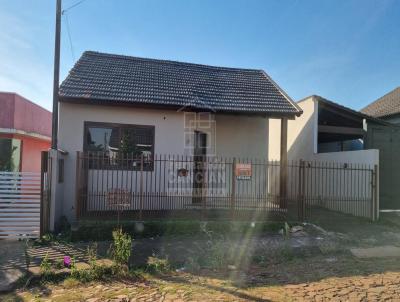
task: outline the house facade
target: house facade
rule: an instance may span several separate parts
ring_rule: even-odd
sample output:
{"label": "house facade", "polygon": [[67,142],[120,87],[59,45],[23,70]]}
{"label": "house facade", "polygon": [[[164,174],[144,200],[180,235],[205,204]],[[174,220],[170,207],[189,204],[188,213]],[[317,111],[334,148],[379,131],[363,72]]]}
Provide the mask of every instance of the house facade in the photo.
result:
{"label": "house facade", "polygon": [[41,164],[41,152],[50,149],[51,131],[51,112],[37,105],[15,93],[0,92],[0,171],[21,172],[40,172]]}
{"label": "house facade", "polygon": [[[222,199],[231,201],[232,185],[238,195],[244,196],[244,184],[255,191],[254,195],[268,194],[261,182],[265,184],[267,176],[240,178],[237,174],[235,179],[246,179],[246,182],[235,181],[232,175],[242,170],[255,176],[258,167],[246,163],[249,159],[268,160],[269,140],[269,119],[273,117],[282,120],[283,130],[288,121],[303,112],[263,70],[229,68],[115,55],[93,52],[85,52],[60,87],[58,148],[69,154],[64,157],[64,179],[57,203],[57,216],[64,215],[73,221],[81,214],[79,208],[85,212],[101,210],[97,207],[100,203],[103,210],[110,210],[114,191],[110,190],[110,183],[119,183],[118,194],[129,194],[131,201],[127,206],[129,210],[145,209],[156,199],[160,200],[158,207],[193,207],[193,195],[198,191],[210,199],[215,198],[216,194]],[[141,198],[135,204],[134,195],[143,188],[147,189],[145,204]],[[174,201],[163,195],[167,192],[175,192]],[[175,188],[166,185],[171,178],[176,179]],[[213,180],[218,192],[211,190],[211,177],[220,180]],[[80,200],[77,191],[84,192],[84,201]],[[276,143],[285,145],[286,135]],[[80,168],[85,166],[89,168],[79,175]],[[87,159],[87,164],[79,165],[82,158]],[[180,202],[185,198],[191,198],[192,202]],[[213,169],[217,170],[216,175],[210,176]],[[183,185],[188,185],[187,191],[182,190]],[[114,173],[116,165],[120,174]],[[121,168],[121,161],[126,165]]]}

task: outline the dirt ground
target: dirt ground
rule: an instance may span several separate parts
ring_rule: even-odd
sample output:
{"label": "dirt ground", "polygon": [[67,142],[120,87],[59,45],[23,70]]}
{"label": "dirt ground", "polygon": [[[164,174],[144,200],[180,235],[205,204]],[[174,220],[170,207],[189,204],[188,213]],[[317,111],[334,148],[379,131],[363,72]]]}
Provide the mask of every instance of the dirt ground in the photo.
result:
{"label": "dirt ground", "polygon": [[[357,258],[350,251],[352,247],[364,248],[389,245],[400,246],[400,228],[397,224],[396,219],[373,224],[365,221],[347,217],[343,217],[339,224],[335,219],[317,222],[324,230],[305,226],[301,234],[291,234],[291,239],[282,239],[281,234],[256,234],[223,241],[225,245],[221,247],[232,251],[237,261],[232,265],[218,269],[200,269],[194,272],[187,269],[184,259],[196,253],[196,247],[204,245],[204,239],[188,238],[155,238],[135,241],[134,250],[137,264],[142,263],[146,256],[155,254],[169,259],[174,265],[172,271],[155,274],[143,272],[140,279],[128,279],[106,282],[81,283],[71,278],[57,284],[48,283],[17,290],[7,294],[0,295],[0,301],[113,301],[117,302],[130,301],[400,301],[400,257]],[[59,254],[63,254],[66,248],[84,251],[84,247],[77,245],[54,247]],[[32,252],[43,255],[43,247]]]}

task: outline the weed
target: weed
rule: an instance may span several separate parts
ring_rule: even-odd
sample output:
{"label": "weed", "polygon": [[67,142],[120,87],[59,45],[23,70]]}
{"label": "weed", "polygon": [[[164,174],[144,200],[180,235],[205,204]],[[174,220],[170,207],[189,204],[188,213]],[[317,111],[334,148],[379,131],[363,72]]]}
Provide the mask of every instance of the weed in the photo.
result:
{"label": "weed", "polygon": [[64,268],[64,260],[62,259],[58,259],[54,264],[54,268],[56,269],[60,269],[59,270]]}
{"label": "weed", "polygon": [[164,273],[170,270],[170,264],[167,257],[163,259],[159,258],[154,255],[150,257],[148,257],[147,264],[147,271],[151,272],[152,273],[156,273],[161,274],[159,273]]}
{"label": "weed", "polygon": [[111,245],[110,252],[112,258],[118,266],[122,267],[124,266],[128,266],[132,248],[132,239],[130,235],[122,231],[122,227],[118,229],[114,230],[112,234],[113,236],[113,244]]}
{"label": "weed", "polygon": [[46,277],[50,275],[51,273],[52,268],[51,263],[49,259],[48,251],[45,256],[42,260],[40,264],[40,271],[42,275]]}
{"label": "weed", "polygon": [[75,278],[76,279],[80,278],[79,277],[79,273],[76,263],[75,257],[71,257],[71,262],[70,269],[71,277]]}
{"label": "weed", "polygon": [[25,239],[27,240],[24,240],[24,250],[25,260],[26,270],[29,271],[29,269],[31,261],[31,257],[29,253],[29,247],[30,249],[29,243],[29,239]]}
{"label": "weed", "polygon": [[290,227],[288,223],[286,222],[284,223],[283,234],[283,238],[285,239],[289,239],[290,235]]}
{"label": "weed", "polygon": [[88,262],[91,268],[92,269],[93,269],[98,265],[96,264],[97,258],[97,243],[92,243],[94,244],[90,244],[87,248],[87,254]]}

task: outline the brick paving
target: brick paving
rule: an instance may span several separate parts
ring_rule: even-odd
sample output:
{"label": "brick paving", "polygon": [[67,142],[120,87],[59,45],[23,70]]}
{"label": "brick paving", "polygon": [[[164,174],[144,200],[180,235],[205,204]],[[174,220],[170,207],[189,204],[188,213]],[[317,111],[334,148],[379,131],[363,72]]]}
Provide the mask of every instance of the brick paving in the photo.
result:
{"label": "brick paving", "polygon": [[369,301],[400,301],[400,272],[384,272],[386,273],[373,274],[364,276],[360,275],[338,278],[327,278],[316,282],[270,286],[259,286],[243,288],[233,286],[220,279],[216,279],[205,277],[192,276],[183,274],[181,279],[177,273],[173,279],[157,279],[141,282],[132,283],[120,282],[66,286],[61,285],[42,288],[33,288],[28,291],[21,292],[17,291],[14,296],[0,296],[1,301],[26,301],[32,301],[37,298],[41,301],[60,301],[115,302],[147,302],[156,301],[171,302],[194,301]]}

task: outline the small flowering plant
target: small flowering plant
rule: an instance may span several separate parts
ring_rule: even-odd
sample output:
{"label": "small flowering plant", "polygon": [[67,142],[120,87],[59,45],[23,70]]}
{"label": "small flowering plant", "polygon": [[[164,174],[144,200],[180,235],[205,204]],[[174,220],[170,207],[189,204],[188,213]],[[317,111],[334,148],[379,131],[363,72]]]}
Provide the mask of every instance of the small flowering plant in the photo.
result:
{"label": "small flowering plant", "polygon": [[64,261],[63,259],[64,265],[64,267],[70,268],[71,266],[71,257],[69,256],[64,256]]}

